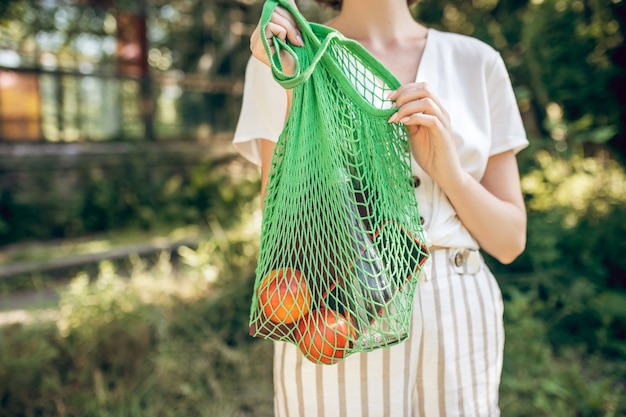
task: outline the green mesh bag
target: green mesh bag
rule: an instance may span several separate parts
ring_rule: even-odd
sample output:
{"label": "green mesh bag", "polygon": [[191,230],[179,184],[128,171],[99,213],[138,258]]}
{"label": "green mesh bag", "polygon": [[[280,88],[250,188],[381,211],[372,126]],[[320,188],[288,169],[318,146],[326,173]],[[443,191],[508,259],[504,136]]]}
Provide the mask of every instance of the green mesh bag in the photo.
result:
{"label": "green mesh bag", "polygon": [[[276,53],[270,56],[273,76],[283,87],[294,90],[290,114],[275,148],[264,204],[260,250],[250,317],[250,335],[257,337],[290,342],[298,346],[306,358],[316,363],[333,364],[354,353],[395,345],[408,337],[413,298],[421,269],[428,256],[413,186],[407,131],[404,126],[386,122],[395,111],[385,95],[400,85],[397,79],[361,45],[326,26],[308,22],[287,0],[266,0],[261,19],[261,34],[278,4],[289,10],[300,26],[306,46],[296,47],[274,37]],[[295,58],[296,68],[294,75],[285,75],[277,54],[284,49]],[[271,54],[267,39],[264,47]]]}

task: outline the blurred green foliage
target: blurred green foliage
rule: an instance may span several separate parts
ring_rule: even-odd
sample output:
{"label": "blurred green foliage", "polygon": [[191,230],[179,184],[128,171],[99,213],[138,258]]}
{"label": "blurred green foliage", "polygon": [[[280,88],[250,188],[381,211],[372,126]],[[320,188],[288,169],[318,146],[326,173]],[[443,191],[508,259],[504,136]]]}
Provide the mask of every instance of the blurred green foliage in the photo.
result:
{"label": "blurred green foliage", "polygon": [[[613,417],[626,415],[626,243],[626,176],[615,150],[626,156],[624,133],[626,61],[624,38],[626,7],[623,0],[422,0],[415,13],[429,25],[482,38],[501,52],[508,66],[532,144],[519,156],[523,188],[528,210],[528,250],[514,263],[505,267],[488,258],[505,297],[505,326],[507,335],[500,401],[504,417],[550,416]],[[27,236],[64,236],[121,227],[149,227],[160,222],[175,224],[202,222],[213,225],[216,238],[195,249],[181,248],[177,263],[165,256],[151,268],[135,258],[130,280],[104,262],[94,283],[81,274],[63,294],[54,320],[0,327],[0,416],[271,416],[271,344],[251,340],[246,333],[254,265],[258,247],[258,221],[240,220],[240,212],[255,212],[245,205],[258,195],[258,179],[237,183],[235,173],[206,164],[187,169],[182,173],[156,174],[146,169],[146,160],[138,158],[116,173],[92,170],[84,178],[86,193],[72,206],[62,199],[49,199],[50,209],[28,207],[4,194],[0,198],[1,213],[20,213],[13,221],[0,221],[0,232],[15,239]],[[238,70],[230,65],[242,62],[244,43],[235,43],[237,59],[211,68],[214,75]],[[190,1],[158,2],[157,8],[181,8]],[[193,51],[187,48],[184,63],[193,69]],[[38,222],[44,212],[47,223]],[[319,16],[312,8],[308,15]]]}
{"label": "blurred green foliage", "polygon": [[533,158],[535,165],[522,179],[528,212],[528,239],[526,252],[510,266],[505,267],[490,259],[491,266],[499,280],[505,300],[506,337],[501,405],[504,416],[619,416],[625,413],[626,386],[622,382],[626,380],[626,264],[624,256],[626,229],[626,172],[617,161],[575,155],[568,158],[545,151],[537,151]]}
{"label": "blurred green foliage", "polygon": [[[260,213],[256,202],[249,202],[233,215],[237,218],[227,227],[211,221],[212,238],[196,248],[181,247],[174,258],[164,252],[154,264],[133,256],[130,276],[116,270],[111,262],[103,262],[95,279],[80,273],[68,288],[62,289],[59,307],[31,323],[0,326],[0,416],[233,416],[272,416],[271,343],[250,338],[246,332],[260,229]],[[536,154],[536,168],[522,178],[529,212],[528,250],[514,264],[505,267],[488,258],[501,286],[505,302],[506,341],[500,405],[506,417],[546,416],[616,417],[626,414],[626,288],[622,277],[626,275],[622,238],[625,234],[626,185],[624,168],[613,161],[579,157],[563,158],[542,150]]]}
{"label": "blurred green foliage", "polygon": [[[623,255],[625,244],[622,239],[626,234],[626,175],[623,168],[614,161],[576,157],[561,159],[541,150],[536,156],[538,166],[523,177],[522,185],[526,195],[529,217],[527,250],[509,269],[493,264],[505,283],[511,278],[518,289],[524,289],[537,295],[542,302],[543,311],[540,317],[549,327],[548,337],[555,348],[578,347],[587,352],[599,352],[608,357],[626,358],[626,260]],[[514,278],[520,274],[523,278]]]}
{"label": "blurred green foliage", "polygon": [[[58,308],[46,318],[39,318],[35,324],[17,324],[0,327],[0,416],[194,416],[271,415],[271,348],[269,344],[251,343],[245,330],[253,277],[254,264],[249,261],[258,248],[257,240],[248,233],[258,230],[258,220],[251,229],[232,228],[224,232],[214,223],[215,238],[195,250],[182,248],[176,263],[164,252],[153,266],[138,258],[131,259],[133,266],[130,278],[117,272],[111,262],[102,262],[97,278],[93,279],[81,273],[62,291]],[[211,263],[197,262],[208,258]]]}
{"label": "blurred green foliage", "polygon": [[[171,228],[192,224],[206,225],[211,216],[228,225],[235,218],[232,214],[242,203],[258,197],[259,179],[250,177],[248,169],[237,169],[243,163],[230,159],[219,161],[178,161],[153,155],[149,152],[137,152],[119,157],[115,166],[108,166],[98,163],[76,170],[77,179],[69,196],[59,191],[59,183],[67,182],[65,178],[56,179],[46,170],[31,173],[30,189],[0,190],[0,245],[26,240],[77,237],[92,233],[129,228],[149,230],[161,225],[166,225]],[[234,173],[244,177],[235,178]]]}
{"label": "blurred green foliage", "polygon": [[625,407],[626,389],[623,384],[626,368],[623,358],[619,360],[608,360],[601,354],[596,351],[592,353],[571,347],[563,346],[557,349],[548,336],[552,322],[544,319],[546,311],[541,295],[534,291],[520,291],[512,283],[502,283],[505,297],[505,327],[507,336],[500,396],[501,415],[518,417],[531,416],[545,417],[556,416],[613,417],[624,415],[626,411]]}

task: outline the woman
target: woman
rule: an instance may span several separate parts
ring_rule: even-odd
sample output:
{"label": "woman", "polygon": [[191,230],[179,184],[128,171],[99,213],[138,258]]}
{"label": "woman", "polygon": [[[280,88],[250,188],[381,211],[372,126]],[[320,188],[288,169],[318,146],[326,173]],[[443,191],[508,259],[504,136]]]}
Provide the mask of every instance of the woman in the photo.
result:
{"label": "woman", "polygon": [[[479,247],[504,264],[512,262],[525,248],[526,216],[515,154],[528,144],[508,75],[500,55],[486,44],[468,37],[427,28],[413,19],[409,8],[416,0],[396,0],[316,0],[334,7],[340,12],[328,25],[360,43],[397,76],[402,84],[389,98],[395,100],[397,111],[388,121],[407,126],[412,155],[415,191],[431,248],[431,257],[425,267],[416,293],[410,338],[402,344],[364,354],[355,354],[334,366],[316,365],[303,358],[297,347],[286,343],[276,343],[274,361],[275,411],[277,416],[499,416],[498,397],[504,340],[502,300],[497,283],[478,252]],[[295,21],[285,9],[277,8],[265,34],[256,29],[251,38],[252,57],[247,68],[243,105],[233,144],[243,155],[261,166],[263,196],[267,181],[273,149],[290,106],[290,94],[273,81],[261,37],[288,39],[293,45],[302,45],[302,39]],[[287,54],[281,56],[284,72],[293,71],[293,59]]]}

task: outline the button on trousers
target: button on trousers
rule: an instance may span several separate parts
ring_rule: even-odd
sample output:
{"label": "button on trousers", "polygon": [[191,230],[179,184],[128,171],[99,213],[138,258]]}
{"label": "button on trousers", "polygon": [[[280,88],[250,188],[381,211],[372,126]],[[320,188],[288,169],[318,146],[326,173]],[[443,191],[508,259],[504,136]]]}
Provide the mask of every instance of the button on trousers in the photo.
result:
{"label": "button on trousers", "polygon": [[421,276],[415,297],[410,337],[401,344],[371,352],[354,354],[335,365],[317,365],[304,358],[294,344],[274,342],[274,407],[276,417],[476,417],[499,416],[498,398],[504,341],[502,297],[496,281],[481,257],[477,253],[479,267],[461,268],[454,263],[459,263],[458,249],[434,249]]}

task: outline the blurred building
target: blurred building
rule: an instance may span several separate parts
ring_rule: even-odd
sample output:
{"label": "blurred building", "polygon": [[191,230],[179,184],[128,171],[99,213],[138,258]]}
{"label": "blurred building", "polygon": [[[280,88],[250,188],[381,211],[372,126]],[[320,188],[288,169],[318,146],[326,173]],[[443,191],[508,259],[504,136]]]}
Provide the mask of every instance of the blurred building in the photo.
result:
{"label": "blurred building", "polygon": [[260,3],[252,0],[176,0],[172,1],[60,0],[15,1],[13,11],[21,18],[6,22],[0,33],[0,142],[80,142],[122,140],[180,140],[187,141],[208,140],[213,134],[231,131],[238,112],[244,64],[249,54],[248,37],[260,12]]}

